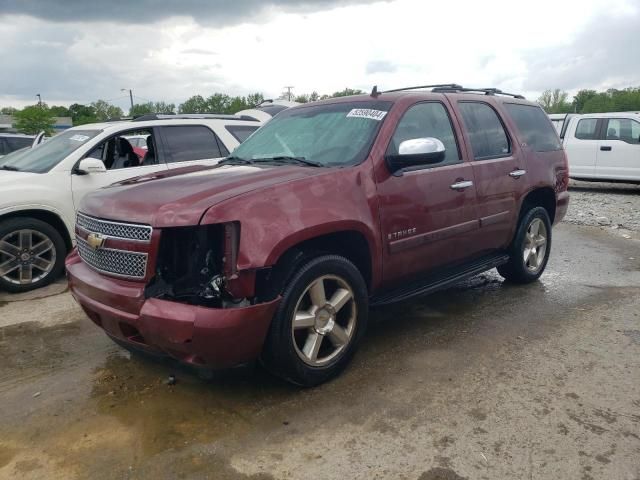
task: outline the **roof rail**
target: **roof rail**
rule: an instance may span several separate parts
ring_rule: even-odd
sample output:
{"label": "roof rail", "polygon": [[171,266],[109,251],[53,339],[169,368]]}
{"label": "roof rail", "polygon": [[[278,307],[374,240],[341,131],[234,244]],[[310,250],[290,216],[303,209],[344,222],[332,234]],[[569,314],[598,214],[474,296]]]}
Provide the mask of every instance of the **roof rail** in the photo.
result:
{"label": "roof rail", "polygon": [[386,93],[399,92],[403,91],[420,89],[433,88],[431,89],[440,88],[460,89],[464,87],[457,84],[452,83],[450,84],[438,84],[418,86],[400,88],[396,89],[386,90],[380,93]]}
{"label": "roof rail", "polygon": [[[482,93],[486,95],[502,95],[509,96],[520,99],[524,99],[525,97],[519,94],[515,94],[504,92],[497,88],[467,88],[460,86],[462,85],[451,83],[453,84],[440,84],[428,85],[409,87],[387,90],[381,93],[389,93],[430,88],[432,92],[447,93],[465,92],[474,93]],[[378,92],[375,86],[372,95],[375,91],[376,95]]]}
{"label": "roof rail", "polygon": [[199,114],[168,114],[152,113],[148,114],[142,115],[133,119],[134,122],[140,121],[159,120],[188,119],[219,119],[253,121],[259,121],[252,117],[244,115],[218,114],[213,113]]}
{"label": "roof rail", "polygon": [[453,92],[482,93],[485,95],[499,95],[510,96],[519,99],[525,99],[525,97],[519,94],[516,94],[505,92],[497,88],[492,87],[488,88],[468,88],[462,87],[453,89],[445,87],[439,87],[431,90],[434,92],[442,92],[440,93]]}

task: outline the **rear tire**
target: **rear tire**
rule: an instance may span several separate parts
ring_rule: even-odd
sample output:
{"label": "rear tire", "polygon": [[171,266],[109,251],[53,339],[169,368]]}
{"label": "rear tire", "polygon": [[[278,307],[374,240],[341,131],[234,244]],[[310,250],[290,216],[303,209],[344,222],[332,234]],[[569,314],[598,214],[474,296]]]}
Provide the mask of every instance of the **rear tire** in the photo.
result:
{"label": "rear tire", "polygon": [[509,249],[510,258],[507,263],[496,268],[500,275],[510,282],[524,284],[536,281],[544,272],[550,254],[552,233],[551,224],[547,210],[542,207],[533,207],[521,217],[515,237]]}
{"label": "rear tire", "polygon": [[307,387],[318,385],[338,375],[350,361],[367,326],[368,314],[368,294],[365,282],[357,268],[346,258],[334,255],[323,255],[307,261],[286,283],[282,295],[282,300],[274,316],[261,359],[268,370],[294,384]]}
{"label": "rear tire", "polygon": [[60,276],[64,269],[64,262],[67,251],[65,243],[60,233],[48,223],[34,218],[11,218],[0,222],[0,289],[14,293],[25,292],[39,288],[49,284]]}

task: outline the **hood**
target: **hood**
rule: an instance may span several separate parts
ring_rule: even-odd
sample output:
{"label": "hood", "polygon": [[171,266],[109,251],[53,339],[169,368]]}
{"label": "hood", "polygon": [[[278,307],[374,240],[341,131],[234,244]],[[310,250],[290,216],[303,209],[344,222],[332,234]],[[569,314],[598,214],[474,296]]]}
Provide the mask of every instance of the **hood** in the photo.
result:
{"label": "hood", "polygon": [[89,215],[101,218],[135,223],[148,224],[158,228],[197,225],[207,209],[231,198],[267,187],[308,177],[322,173],[326,173],[326,169],[295,166],[226,166],[219,167],[187,167],[129,179],[91,193],[84,198],[80,207],[80,211]]}

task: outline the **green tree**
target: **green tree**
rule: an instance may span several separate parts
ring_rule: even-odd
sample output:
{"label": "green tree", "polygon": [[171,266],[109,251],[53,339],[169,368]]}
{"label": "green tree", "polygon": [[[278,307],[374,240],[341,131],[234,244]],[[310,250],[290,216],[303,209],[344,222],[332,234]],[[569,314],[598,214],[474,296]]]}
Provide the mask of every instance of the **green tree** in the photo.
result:
{"label": "green tree", "polygon": [[12,115],[19,111],[17,109],[13,107],[4,107],[0,109],[0,114],[8,115]]}
{"label": "green tree", "polygon": [[67,117],[71,116],[69,109],[69,108],[62,106],[51,106],[49,109],[52,115],[53,115],[57,117]]}
{"label": "green tree", "polygon": [[176,111],[175,104],[160,101],[158,102],[149,102],[141,104],[135,104],[129,113],[131,117],[135,117],[147,114],[157,113],[160,114],[172,114]]}
{"label": "green tree", "polygon": [[555,113],[568,113],[573,111],[573,105],[567,101],[568,97],[568,93],[559,89],[553,90],[545,90],[537,101],[548,114]]}
{"label": "green tree", "polygon": [[28,106],[14,114],[15,122],[15,128],[19,131],[26,134],[36,134],[43,130],[47,135],[51,135],[54,131],[53,127],[55,122],[54,116],[44,103],[42,106],[38,105]]}
{"label": "green tree", "polygon": [[105,121],[111,119],[117,119],[123,117],[123,112],[121,108],[110,104],[103,100],[98,100],[91,103],[95,113],[96,118],[100,121]]}
{"label": "green tree", "polygon": [[262,93],[256,92],[258,93],[249,94],[246,98],[246,103],[248,104],[249,108],[257,106],[264,102],[264,97]]}
{"label": "green tree", "polygon": [[206,113],[207,103],[205,99],[200,95],[196,95],[191,97],[179,106],[178,111],[180,113]]}
{"label": "green tree", "polygon": [[573,99],[574,110],[578,113],[583,113],[585,105],[589,100],[597,95],[597,91],[593,90],[584,89],[577,92]]}
{"label": "green tree", "polygon": [[306,94],[296,96],[293,100],[296,102],[301,103],[308,103],[310,100],[310,95]]}
{"label": "green tree", "polygon": [[335,92],[330,96],[333,97],[342,97],[346,96],[357,95],[365,93],[365,92],[359,89],[357,89],[345,88],[345,89],[341,91]]}
{"label": "green tree", "polygon": [[69,108],[69,112],[72,118],[72,121],[74,126],[97,122],[98,120],[95,110],[91,105],[84,105],[75,103],[77,104],[72,104]]}

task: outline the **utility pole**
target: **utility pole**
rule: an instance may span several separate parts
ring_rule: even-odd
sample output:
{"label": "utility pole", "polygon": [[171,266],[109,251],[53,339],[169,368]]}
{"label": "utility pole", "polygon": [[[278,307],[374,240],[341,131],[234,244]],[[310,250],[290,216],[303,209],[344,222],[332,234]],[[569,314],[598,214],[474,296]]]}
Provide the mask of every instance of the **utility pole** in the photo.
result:
{"label": "utility pole", "polygon": [[38,106],[41,107],[42,105],[41,95],[39,93],[35,95],[38,97]]}
{"label": "utility pole", "polygon": [[133,100],[132,89],[129,89],[121,88],[121,91],[125,92],[128,91],[129,93],[130,99],[131,111],[133,111],[134,104]]}
{"label": "utility pole", "polygon": [[284,87],[287,91],[287,96],[289,101],[291,101],[292,93],[292,88],[293,90],[294,86],[286,86]]}

